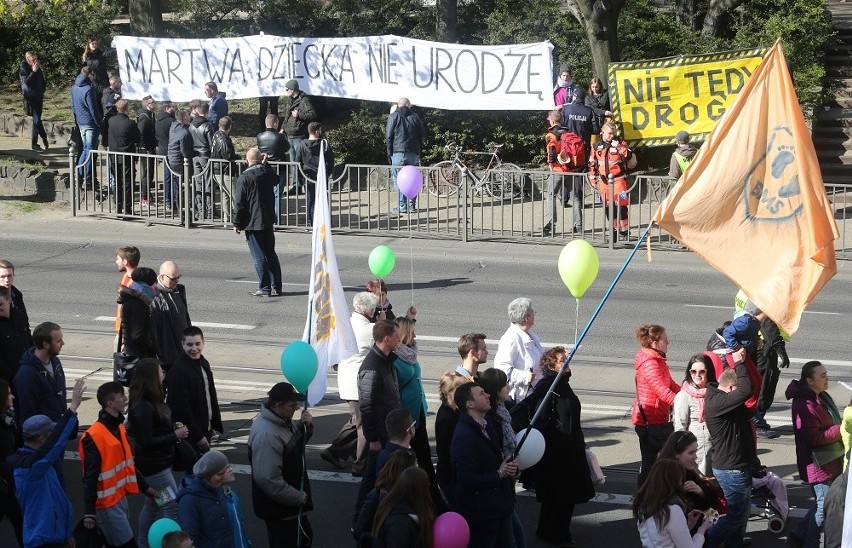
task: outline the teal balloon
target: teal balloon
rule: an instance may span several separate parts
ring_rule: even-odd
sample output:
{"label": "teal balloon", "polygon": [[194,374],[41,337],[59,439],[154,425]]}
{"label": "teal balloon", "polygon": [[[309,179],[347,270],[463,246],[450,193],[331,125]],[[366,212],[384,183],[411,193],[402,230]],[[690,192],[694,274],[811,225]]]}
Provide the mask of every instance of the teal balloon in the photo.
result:
{"label": "teal balloon", "polygon": [[180,525],[175,521],[169,518],[161,518],[154,522],[151,526],[148,533],[148,541],[151,548],[162,548],[162,541],[164,536],[170,532],[181,531]]}
{"label": "teal balloon", "polygon": [[395,265],[395,255],[392,249],[386,245],[379,245],[372,250],[368,259],[368,264],[371,271],[376,278],[384,278],[391,273]]}
{"label": "teal balloon", "polygon": [[286,379],[302,394],[307,394],[308,388],[310,384],[316,376],[318,369],[318,358],[316,353],[312,346],[302,341],[298,340],[292,342],[283,350],[281,358],[281,370]]}
{"label": "teal balloon", "polygon": [[563,282],[576,299],[580,299],[595,280],[599,270],[599,259],[595,248],[585,240],[575,239],[565,246],[560,254],[558,261],[558,269]]}

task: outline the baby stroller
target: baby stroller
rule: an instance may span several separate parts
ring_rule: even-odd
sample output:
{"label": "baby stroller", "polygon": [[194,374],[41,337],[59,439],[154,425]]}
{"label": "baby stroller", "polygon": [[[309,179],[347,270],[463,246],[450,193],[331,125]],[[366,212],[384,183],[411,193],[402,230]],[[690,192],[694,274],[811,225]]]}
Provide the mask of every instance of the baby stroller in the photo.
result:
{"label": "baby stroller", "polygon": [[769,520],[767,526],[770,531],[777,535],[784,530],[789,511],[789,506],[787,490],[782,479],[771,471],[766,466],[760,465],[753,472],[752,497],[752,516]]}

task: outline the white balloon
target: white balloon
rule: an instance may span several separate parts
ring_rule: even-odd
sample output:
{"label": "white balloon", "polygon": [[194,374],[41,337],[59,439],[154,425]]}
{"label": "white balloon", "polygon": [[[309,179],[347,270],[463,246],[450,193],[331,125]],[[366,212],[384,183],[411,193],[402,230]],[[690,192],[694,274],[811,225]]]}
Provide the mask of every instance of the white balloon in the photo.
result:
{"label": "white balloon", "polygon": [[[517,459],[519,469],[523,470],[535,465],[540,461],[544,454],[545,450],[545,441],[543,435],[538,429],[531,428],[518,454]],[[526,430],[522,430],[515,434],[516,444],[520,444],[520,441],[523,437]]]}

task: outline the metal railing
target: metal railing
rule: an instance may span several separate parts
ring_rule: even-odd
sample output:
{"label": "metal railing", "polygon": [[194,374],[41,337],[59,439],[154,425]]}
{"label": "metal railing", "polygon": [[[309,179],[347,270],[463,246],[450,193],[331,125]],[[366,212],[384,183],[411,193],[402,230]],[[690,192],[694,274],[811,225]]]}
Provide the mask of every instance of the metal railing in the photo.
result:
{"label": "metal railing", "polygon": [[[391,165],[349,164],[337,167],[328,180],[332,226],[341,233],[382,233],[466,240],[496,240],[543,243],[564,243],[578,237],[610,249],[632,247],[675,182],[672,177],[656,175],[633,176],[627,192],[629,232],[615,235],[606,213],[618,219],[618,208],[601,200],[601,192],[590,184],[586,175],[534,170],[493,169],[488,172],[491,184],[507,185],[502,191],[490,191],[461,172],[451,177],[458,183],[458,190],[452,193],[431,191],[429,181],[451,176],[435,167],[419,167],[425,183],[412,212],[395,213],[399,203]],[[182,226],[229,226],[236,181],[246,164],[212,159],[171,167],[163,156],[92,151],[90,157],[96,185],[86,188],[74,167],[74,153],[68,154],[72,177],[72,213],[76,215],[107,215]],[[297,163],[270,162],[280,179],[277,207],[278,229],[308,230],[305,192],[294,187],[295,178],[307,179]],[[852,185],[826,185],[841,235],[835,245],[839,259],[852,258],[846,227],[848,218],[852,218]],[[656,226],[648,236],[655,248],[684,249],[669,235]],[[165,180],[171,178],[171,192]]]}

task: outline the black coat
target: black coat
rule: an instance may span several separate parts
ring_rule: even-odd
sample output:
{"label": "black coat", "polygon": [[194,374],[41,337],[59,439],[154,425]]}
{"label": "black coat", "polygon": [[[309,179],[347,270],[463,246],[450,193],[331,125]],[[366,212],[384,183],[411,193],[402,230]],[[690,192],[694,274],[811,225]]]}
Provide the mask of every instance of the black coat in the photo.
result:
{"label": "black coat", "polygon": [[[317,120],[317,114],[312,104],[308,95],[301,91],[294,97],[290,97],[286,111],[283,116],[281,127],[288,137],[297,137],[308,138],[308,133],[307,127],[310,122]],[[292,111],[298,108],[298,117],[292,116]]]}
{"label": "black coat", "polygon": [[[194,445],[203,438],[208,437],[212,428],[222,433],[222,421],[213,376],[208,362],[203,356],[198,360],[193,360],[184,352],[177,360],[166,376],[165,383],[167,390],[167,402],[172,414],[172,421],[183,423],[189,430],[188,440]],[[210,400],[212,408],[212,419],[208,419],[207,396],[205,392],[205,383],[203,375],[207,377],[207,383],[210,389]]]}
{"label": "black coat", "polygon": [[124,113],[118,113],[111,117],[108,127],[108,146],[111,152],[136,152],[137,146],[140,142],[140,133],[137,124]]}
{"label": "black coat", "polygon": [[163,405],[163,418],[156,412],[154,404],[146,399],[142,399],[137,403],[135,402],[128,415],[128,434],[132,436],[135,442],[134,453],[134,461],[139,473],[144,476],[151,476],[172,466],[174,458],[175,446],[178,441],[171,419],[171,412],[167,405]]}
{"label": "black coat", "polygon": [[23,316],[14,309],[10,309],[10,318],[0,318],[0,377],[11,384],[17,371],[21,358],[26,350],[33,345],[30,332]]}
{"label": "black coat", "polygon": [[267,154],[268,160],[273,161],[290,161],[287,155],[289,148],[289,143],[285,135],[272,128],[268,128],[257,135],[257,146],[260,151]]}
{"label": "black coat", "polygon": [[139,145],[142,150],[152,154],[157,152],[156,122],[154,112],[141,108],[137,114],[137,125],[140,135],[140,141]]}
{"label": "black coat", "polygon": [[130,287],[121,287],[117,301],[121,306],[121,327],[125,354],[142,358],[150,358],[157,357],[157,353],[153,338],[153,325],[150,308],[151,298]]}
{"label": "black coat", "polygon": [[272,230],[275,220],[275,204],[274,189],[278,182],[278,175],[266,164],[255,164],[244,171],[236,181],[236,194],[232,219],[234,227],[247,231]]}
{"label": "black coat", "polygon": [[436,414],[435,425],[435,444],[437,457],[436,476],[439,482],[450,484],[452,481],[452,475],[451,458],[450,454],[453,435],[458,419],[459,413],[447,405],[442,403]]}
{"label": "black coat", "polygon": [[8,415],[0,414],[0,476],[7,481],[12,488],[8,496],[14,496],[13,471],[13,467],[11,463],[7,461],[8,457],[13,456],[22,444],[18,428],[12,417]]}
{"label": "black coat", "polygon": [[388,439],[385,421],[389,412],[401,407],[396,369],[393,364],[397,357],[392,351],[389,355],[385,355],[374,345],[363,361],[358,373],[359,406],[362,417],[362,429],[367,442],[380,441],[384,444]]}
{"label": "black coat", "polygon": [[[548,407],[547,420],[540,428],[545,440],[545,453],[537,467],[537,479],[536,497],[539,502],[568,503],[581,503],[589,501],[595,494],[586,458],[584,437],[580,422],[581,406],[579,399],[573,391],[567,379],[563,376],[554,391],[554,399]],[[543,398],[556,376],[556,372],[545,372],[533,390],[531,403],[538,404]]]}
{"label": "black coat", "polygon": [[164,111],[158,115],[155,121],[155,131],[157,146],[157,155],[166,155],[167,153],[169,138],[169,134],[171,126],[175,121],[175,115]]}
{"label": "black coat", "polygon": [[178,284],[174,290],[170,291],[158,285],[158,292],[150,304],[150,308],[153,326],[153,336],[158,355],[163,364],[167,372],[171,366],[183,352],[182,343],[182,331],[191,324],[187,303],[185,288],[183,284]]}
{"label": "black coat", "polygon": [[316,181],[318,172],[320,155],[320,146],[325,145],[324,156],[327,177],[331,176],[334,164],[334,155],[328,143],[325,139],[308,139],[301,142],[299,147],[296,152],[296,156],[295,160],[300,164],[305,175],[310,179]]}

